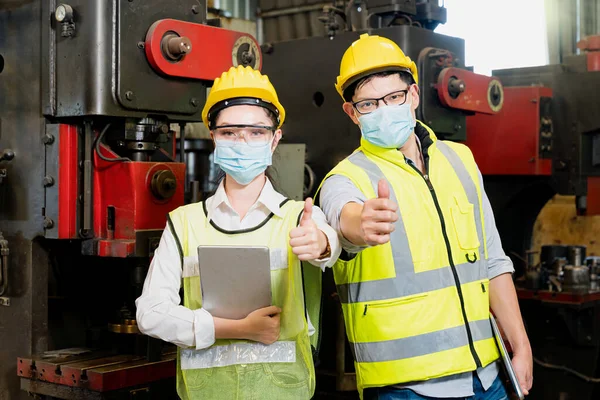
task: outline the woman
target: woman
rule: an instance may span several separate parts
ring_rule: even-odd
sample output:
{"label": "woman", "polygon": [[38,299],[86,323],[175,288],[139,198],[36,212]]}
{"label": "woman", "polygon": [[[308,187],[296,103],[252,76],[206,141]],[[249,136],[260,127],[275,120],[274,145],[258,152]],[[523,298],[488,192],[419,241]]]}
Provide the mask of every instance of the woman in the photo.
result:
{"label": "woman", "polygon": [[[143,333],[179,345],[177,388],[179,396],[185,399],[309,399],[314,394],[315,378],[309,335],[315,331],[311,323],[318,323],[317,311],[320,298],[320,271],[313,267],[301,268],[301,260],[322,268],[331,266],[339,255],[340,247],[336,232],[326,224],[324,213],[308,199],[304,202],[289,201],[275,191],[265,173],[282,134],[280,128],[284,121],[285,111],[267,77],[248,67],[232,68],[215,81],[203,111],[203,118],[215,143],[215,161],[226,174],[214,195],[203,202],[184,206],[170,213],[167,226],[151,264],[142,294],[136,301],[138,326]],[[230,320],[214,317],[202,308],[196,250],[199,245],[257,245],[270,247],[273,306],[254,311],[242,320]],[[183,280],[184,300],[181,306],[179,292]]]}

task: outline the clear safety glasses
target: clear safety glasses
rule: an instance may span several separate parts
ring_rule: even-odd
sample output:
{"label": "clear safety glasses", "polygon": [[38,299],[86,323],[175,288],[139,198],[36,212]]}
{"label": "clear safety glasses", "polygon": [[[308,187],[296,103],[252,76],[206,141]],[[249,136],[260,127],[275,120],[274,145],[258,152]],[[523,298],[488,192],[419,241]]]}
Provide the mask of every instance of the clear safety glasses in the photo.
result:
{"label": "clear safety glasses", "polygon": [[268,142],[270,142],[276,129],[277,128],[269,126],[247,125],[224,125],[214,128],[212,131],[216,141],[223,145],[232,145],[241,142],[242,139],[250,146],[259,147]]}

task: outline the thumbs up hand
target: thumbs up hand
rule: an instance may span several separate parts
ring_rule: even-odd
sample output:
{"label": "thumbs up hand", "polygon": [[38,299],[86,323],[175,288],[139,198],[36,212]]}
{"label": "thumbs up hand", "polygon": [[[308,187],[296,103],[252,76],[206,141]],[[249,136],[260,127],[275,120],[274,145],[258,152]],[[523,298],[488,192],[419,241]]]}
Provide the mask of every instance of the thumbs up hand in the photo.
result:
{"label": "thumbs up hand", "polygon": [[300,260],[317,260],[326,250],[328,242],[326,235],[320,230],[312,219],[312,211],[313,203],[311,198],[307,198],[305,202],[303,214],[298,227],[295,228],[290,231],[290,245],[294,254],[296,254]]}
{"label": "thumbs up hand", "polygon": [[378,197],[376,198],[367,200],[364,204],[361,216],[361,237],[367,245],[372,246],[387,243],[390,239],[390,234],[395,230],[394,222],[398,220],[397,212],[398,208],[397,204],[389,199],[390,195],[390,190],[386,180],[382,179],[378,182]]}

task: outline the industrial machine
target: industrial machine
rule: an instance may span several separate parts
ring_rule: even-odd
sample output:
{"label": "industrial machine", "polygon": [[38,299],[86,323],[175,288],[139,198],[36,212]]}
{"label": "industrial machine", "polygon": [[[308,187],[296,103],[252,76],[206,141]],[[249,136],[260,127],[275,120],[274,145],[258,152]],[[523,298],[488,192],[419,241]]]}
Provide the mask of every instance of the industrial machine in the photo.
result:
{"label": "industrial machine", "polygon": [[[281,100],[288,111],[283,141],[307,144],[307,162],[318,185],[328,171],[359,146],[360,131],[341,110],[341,99],[333,87],[345,49],[364,32],[384,36],[396,42],[417,65],[419,76],[420,104],[416,117],[430,126],[441,139],[463,142],[471,148],[482,173],[505,251],[514,261],[520,302],[536,359],[532,399],[591,399],[600,397],[600,358],[600,314],[597,281],[597,262],[585,256],[585,249],[571,242],[557,258],[564,267],[565,275],[555,276],[535,271],[550,270],[554,260],[542,257],[544,266],[523,263],[530,249],[534,223],[543,206],[556,194],[575,195],[579,215],[599,214],[600,140],[600,115],[595,111],[600,104],[599,37],[590,37],[580,42],[581,54],[567,57],[561,65],[494,71],[491,77],[475,74],[464,63],[464,40],[434,33],[435,26],[446,21],[446,9],[436,0],[333,1],[324,8],[322,18],[327,34],[301,39],[277,41],[272,28],[267,38],[272,38],[263,45],[264,70],[276,87],[294,87],[281,93]],[[324,329],[320,357],[321,385],[330,377],[336,390],[355,390],[351,351],[345,341],[343,321],[332,276],[324,278],[325,320],[337,320],[338,329]],[[298,21],[295,13],[313,9],[306,6],[265,11],[265,30],[277,17]],[[314,194],[315,186],[307,188],[306,196]],[[282,38],[291,36],[279,25]],[[580,249],[577,257],[568,249]]]}
{"label": "industrial machine", "polygon": [[[599,397],[600,303],[598,260],[576,244],[543,247],[540,263],[523,264],[517,256],[529,251],[533,224],[543,205],[556,193],[576,195],[580,214],[600,214],[600,116],[595,110],[600,102],[600,45],[595,37],[581,43],[582,54],[568,58],[562,65],[498,71],[491,77],[475,74],[464,64],[464,40],[434,33],[435,26],[446,21],[446,9],[436,0],[395,0],[337,1],[320,4],[313,0],[289,2],[289,9],[274,9],[281,1],[261,1],[266,41],[261,50],[252,36],[218,28],[218,21],[207,19],[206,2],[195,0],[73,0],[66,4],[51,0],[0,0],[0,399],[26,399],[28,394],[67,399],[174,398],[175,347],[137,334],[134,303],[165,224],[165,213],[187,202],[201,199],[209,190],[212,167],[206,160],[212,149],[209,140],[175,140],[174,123],[182,133],[187,123],[197,122],[211,81],[232,65],[250,65],[268,74],[287,110],[282,167],[299,164],[306,147],[306,195],[311,195],[325,174],[356,147],[361,133],[341,111],[340,99],[333,86],[343,52],[363,31],[392,38],[418,64],[421,101],[417,116],[443,138],[469,144],[481,169],[507,255],[514,257],[522,309],[536,358],[535,385],[531,399],[591,399]],[[319,387],[331,383],[334,390],[350,393],[355,387],[353,368],[333,279],[328,270],[324,290],[323,338],[316,361]],[[293,13],[309,16],[315,37],[277,42],[276,36],[289,39],[290,21],[307,23]]]}
{"label": "industrial machine", "polygon": [[[0,399],[26,399],[28,394],[67,399],[174,398],[175,348],[140,335],[136,325],[134,300],[139,296],[148,266],[166,223],[166,213],[184,204],[184,191],[192,192],[186,178],[185,155],[189,150],[182,141],[177,151],[173,126],[200,120],[207,89],[214,79],[233,65],[261,66],[261,54],[256,39],[250,35],[219,28],[219,20],[208,20],[206,1],[73,0],[65,4],[50,0],[1,0],[0,5],[0,181]],[[188,181],[195,172],[188,169]]]}

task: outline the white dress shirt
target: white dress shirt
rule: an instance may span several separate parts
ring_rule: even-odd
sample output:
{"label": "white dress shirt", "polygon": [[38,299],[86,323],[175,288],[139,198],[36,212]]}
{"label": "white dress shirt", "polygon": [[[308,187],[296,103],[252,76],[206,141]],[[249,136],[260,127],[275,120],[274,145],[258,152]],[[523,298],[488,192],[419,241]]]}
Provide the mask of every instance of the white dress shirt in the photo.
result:
{"label": "white dress shirt", "polygon": [[[179,253],[174,236],[167,225],[163,233],[159,246],[155,252],[144,285],[142,294],[136,301],[137,312],[136,316],[139,329],[144,334],[170,342],[182,347],[201,349],[209,347],[215,343],[214,320],[210,313],[203,309],[192,310],[181,305],[179,293],[182,279],[182,267]],[[213,196],[206,200],[208,218],[224,230],[240,230],[254,227],[263,222],[270,213],[282,218],[283,214],[279,206],[286,198],[273,189],[271,182],[267,179],[259,197],[242,219],[230,204],[222,182]],[[325,216],[319,207],[313,206],[312,218],[320,230],[324,232],[330,242],[331,256],[323,259],[311,260],[310,263],[322,269],[333,266],[341,251],[341,247],[336,231],[327,224]],[[315,332],[309,319],[309,335]],[[183,262],[198,262],[195,258],[190,257]]]}

